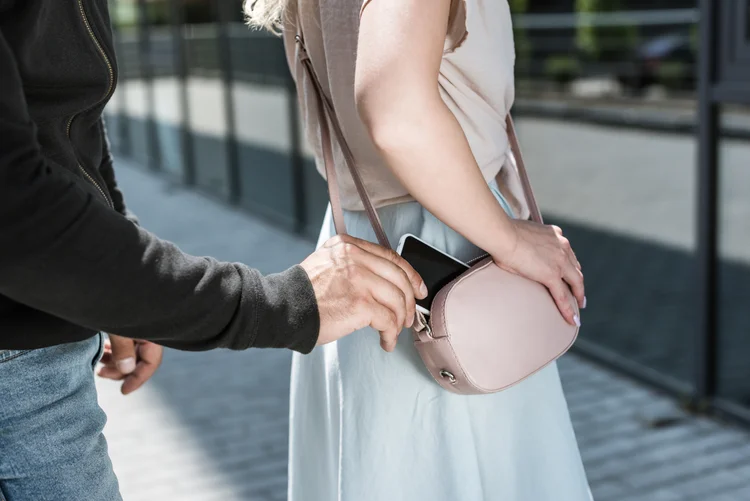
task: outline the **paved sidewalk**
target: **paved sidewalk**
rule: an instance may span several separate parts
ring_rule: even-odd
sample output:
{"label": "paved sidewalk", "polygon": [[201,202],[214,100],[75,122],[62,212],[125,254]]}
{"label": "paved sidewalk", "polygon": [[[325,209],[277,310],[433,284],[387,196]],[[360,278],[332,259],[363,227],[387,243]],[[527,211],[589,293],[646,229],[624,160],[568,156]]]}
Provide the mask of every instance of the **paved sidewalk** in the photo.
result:
{"label": "paved sidewalk", "polygon": [[[240,353],[221,351],[198,354],[168,350],[162,368],[150,383],[134,395],[122,398],[115,383],[99,380],[100,403],[110,417],[106,432],[125,501],[235,501],[244,500],[275,501],[286,499],[287,424],[290,353],[258,349]],[[596,501],[739,501],[750,499],[750,432],[707,419],[687,416],[657,393],[573,355],[566,355],[559,364],[572,416]],[[131,208],[138,214],[144,226],[181,246],[186,252],[251,263],[265,272],[279,271],[304,258],[313,245],[192,192],[176,187],[120,161],[118,176]]]}

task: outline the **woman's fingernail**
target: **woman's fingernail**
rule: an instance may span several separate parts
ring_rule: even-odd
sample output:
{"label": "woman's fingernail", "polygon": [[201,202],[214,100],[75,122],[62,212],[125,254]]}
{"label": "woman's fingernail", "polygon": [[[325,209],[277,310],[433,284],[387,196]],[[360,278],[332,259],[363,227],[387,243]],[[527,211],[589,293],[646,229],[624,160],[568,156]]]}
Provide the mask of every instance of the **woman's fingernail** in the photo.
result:
{"label": "woman's fingernail", "polygon": [[581,327],[581,321],[579,315],[575,314],[573,318],[575,323],[577,327]]}
{"label": "woman's fingernail", "polygon": [[582,309],[585,309],[587,305],[587,298],[585,295],[583,301]]}
{"label": "woman's fingernail", "polygon": [[136,367],[136,363],[134,357],[129,357],[116,362],[116,365],[119,371],[124,374],[129,374],[133,372]]}
{"label": "woman's fingernail", "polygon": [[423,297],[427,297],[428,293],[428,290],[426,285],[423,281],[420,286],[420,293],[421,293]]}

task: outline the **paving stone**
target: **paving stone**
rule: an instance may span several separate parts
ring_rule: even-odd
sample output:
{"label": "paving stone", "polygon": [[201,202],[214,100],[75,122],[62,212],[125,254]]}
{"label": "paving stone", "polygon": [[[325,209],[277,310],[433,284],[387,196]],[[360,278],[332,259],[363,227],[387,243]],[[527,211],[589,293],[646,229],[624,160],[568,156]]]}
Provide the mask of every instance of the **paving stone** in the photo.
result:
{"label": "paving stone", "polygon": [[747,482],[747,477],[741,479],[723,470],[718,470],[706,474],[683,480],[675,485],[674,490],[682,495],[685,501],[702,501],[707,499],[711,496],[716,496],[728,491],[743,487]]}
{"label": "paving stone", "polygon": [[670,462],[665,462],[660,465],[653,465],[649,470],[636,472],[627,481],[637,488],[648,486],[660,486],[678,482],[693,475],[703,475],[710,471],[738,464],[750,458],[750,447],[742,447],[738,448],[729,448],[704,455],[691,455],[688,450],[683,457]]}
{"label": "paving stone", "polygon": [[[117,384],[99,380],[100,403],[110,417],[105,431],[125,501],[285,501],[290,354],[280,351],[185,353],[167,349],[163,365],[145,388],[125,398],[119,394]],[[750,501],[750,432],[711,419],[687,415],[675,407],[672,399],[571,353],[560,360],[559,368],[595,501]],[[146,228],[179,244],[186,252],[228,260],[251,262],[265,272],[279,271],[304,258],[312,248],[312,244],[192,192],[175,187],[123,161],[117,176],[130,205]],[[673,426],[650,428],[653,417],[673,413],[680,418]]]}
{"label": "paving stone", "polygon": [[613,480],[592,483],[591,486],[592,493],[596,501],[600,501],[617,500],[622,496],[624,492],[627,492],[630,487],[625,485],[621,482]]}

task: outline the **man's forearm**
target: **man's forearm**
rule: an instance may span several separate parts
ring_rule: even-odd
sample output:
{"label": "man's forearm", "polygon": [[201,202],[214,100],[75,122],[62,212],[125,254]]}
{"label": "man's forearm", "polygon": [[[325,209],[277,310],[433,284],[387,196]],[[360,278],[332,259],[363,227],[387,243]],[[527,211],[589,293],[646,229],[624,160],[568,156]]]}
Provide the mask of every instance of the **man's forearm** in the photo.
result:
{"label": "man's forearm", "polygon": [[312,349],[317,338],[319,318],[313,290],[304,272],[296,267],[281,274],[264,277],[257,271],[242,265],[186,255],[172,244],[161,240],[98,203],[90,200],[91,212],[72,222],[71,228],[44,248],[33,251],[27,246],[23,254],[9,250],[13,243],[5,238],[10,234],[4,231],[0,243],[0,293],[22,303],[91,329],[116,333],[128,337],[146,339],[183,350],[205,350],[220,347],[243,349],[250,347],[287,347],[306,352]]}
{"label": "man's forearm", "polygon": [[287,346],[303,351],[311,350],[317,337],[317,308],[312,287],[303,272],[295,268],[278,276],[262,277],[260,273],[245,266],[187,255],[175,246],[136,226],[82,188],[80,179],[61,168],[47,165],[37,142],[35,129],[26,107],[21,81],[12,53],[0,31],[0,136],[2,140],[0,151],[0,293],[18,302],[93,330],[101,330],[129,337],[153,340],[182,349],[199,350],[221,347],[241,349],[251,346]]}

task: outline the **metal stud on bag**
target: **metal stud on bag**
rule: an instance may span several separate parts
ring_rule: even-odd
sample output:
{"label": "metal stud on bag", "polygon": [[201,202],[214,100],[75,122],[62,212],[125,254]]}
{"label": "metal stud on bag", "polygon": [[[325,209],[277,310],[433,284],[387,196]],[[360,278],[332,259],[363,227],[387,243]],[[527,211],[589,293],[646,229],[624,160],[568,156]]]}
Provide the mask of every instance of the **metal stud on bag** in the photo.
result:
{"label": "metal stud on bag", "polygon": [[440,376],[444,378],[449,380],[450,384],[455,385],[457,381],[454,375],[450,372],[444,369],[439,372]]}

